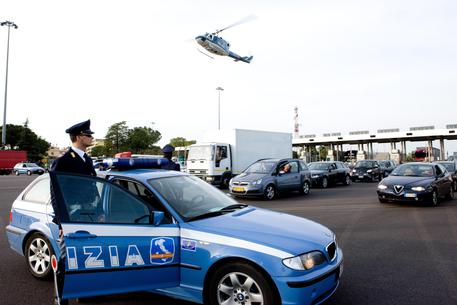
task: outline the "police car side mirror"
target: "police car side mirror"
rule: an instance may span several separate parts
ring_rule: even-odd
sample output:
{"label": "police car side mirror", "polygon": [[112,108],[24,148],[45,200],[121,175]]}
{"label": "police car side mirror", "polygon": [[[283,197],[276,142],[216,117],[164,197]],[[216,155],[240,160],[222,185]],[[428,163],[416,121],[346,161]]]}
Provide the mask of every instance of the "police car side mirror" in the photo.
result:
{"label": "police car side mirror", "polygon": [[159,226],[164,218],[164,212],[160,211],[151,211],[150,218],[150,222],[155,226]]}

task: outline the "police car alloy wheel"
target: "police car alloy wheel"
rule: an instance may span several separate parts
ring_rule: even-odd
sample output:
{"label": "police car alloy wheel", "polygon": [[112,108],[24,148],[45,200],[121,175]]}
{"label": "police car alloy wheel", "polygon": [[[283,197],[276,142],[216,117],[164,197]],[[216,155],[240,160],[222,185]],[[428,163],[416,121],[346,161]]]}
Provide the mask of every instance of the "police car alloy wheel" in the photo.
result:
{"label": "police car alloy wheel", "polygon": [[33,233],[27,241],[24,252],[27,263],[28,269],[33,276],[40,279],[44,279],[50,277],[52,273],[51,262],[51,257],[54,253],[53,249],[48,239],[39,233]]}
{"label": "police car alloy wheel", "polygon": [[243,305],[249,305],[253,304],[258,305],[273,305],[274,299],[273,293],[274,289],[269,284],[263,275],[253,267],[251,265],[244,263],[235,263],[221,267],[215,272],[210,282],[210,305],[220,305],[224,304]]}

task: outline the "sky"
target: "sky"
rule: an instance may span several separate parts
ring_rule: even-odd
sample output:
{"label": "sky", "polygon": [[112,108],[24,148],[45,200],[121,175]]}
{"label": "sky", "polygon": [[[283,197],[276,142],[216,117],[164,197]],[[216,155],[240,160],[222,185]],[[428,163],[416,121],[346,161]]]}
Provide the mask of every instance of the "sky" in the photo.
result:
{"label": "sky", "polygon": [[[7,124],[22,124],[28,119],[30,128],[47,141],[59,146],[70,145],[65,128],[90,118],[96,138],[103,138],[111,124],[126,120],[128,127],[146,126],[161,131],[162,139],[158,144],[162,146],[175,137],[197,140],[207,130],[218,129],[218,86],[225,88],[221,94],[220,123],[222,129],[235,128],[293,132],[294,122],[294,107],[298,106],[300,134],[315,134],[396,128],[407,131],[409,127],[433,125],[438,129],[457,122],[457,0],[317,0],[251,1],[231,0],[157,1],[81,0],[77,1],[49,0],[0,0],[0,21],[11,20],[20,27],[11,31],[8,86]],[[224,31],[220,35],[231,44],[231,50],[242,56],[254,55],[252,63],[235,62],[227,57],[208,58],[197,51],[195,36],[223,28],[249,15],[255,15],[256,19]],[[3,113],[7,28],[0,26],[0,99]],[[452,141],[448,146],[457,152],[457,145]]]}

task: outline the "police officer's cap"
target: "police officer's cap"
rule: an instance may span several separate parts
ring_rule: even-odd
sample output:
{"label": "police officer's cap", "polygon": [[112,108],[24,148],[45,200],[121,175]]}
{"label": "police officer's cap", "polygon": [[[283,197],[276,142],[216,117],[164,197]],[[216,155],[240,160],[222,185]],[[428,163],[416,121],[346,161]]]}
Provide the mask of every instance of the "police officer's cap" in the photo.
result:
{"label": "police officer's cap", "polygon": [[162,150],[163,153],[172,153],[175,149],[172,145],[168,144],[164,146]]}
{"label": "police officer's cap", "polygon": [[90,128],[90,120],[88,120],[74,125],[68,128],[65,132],[71,135],[89,134],[93,134],[94,133]]}

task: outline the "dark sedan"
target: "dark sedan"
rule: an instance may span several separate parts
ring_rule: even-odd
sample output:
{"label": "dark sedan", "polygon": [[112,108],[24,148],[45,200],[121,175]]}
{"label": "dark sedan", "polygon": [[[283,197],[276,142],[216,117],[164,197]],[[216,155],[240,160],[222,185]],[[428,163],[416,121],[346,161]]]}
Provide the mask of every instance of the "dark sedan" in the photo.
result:
{"label": "dark sedan", "polygon": [[443,165],[450,174],[453,180],[453,183],[454,191],[457,191],[457,165],[455,162],[451,161],[439,161],[435,163],[438,163],[442,165]]}
{"label": "dark sedan", "polygon": [[400,165],[386,178],[379,183],[377,190],[379,202],[384,203],[390,201],[401,202],[422,202],[429,203],[434,206],[437,206],[439,199],[446,197],[450,199],[454,199],[454,191],[452,178],[445,168],[441,164],[433,163],[425,163],[413,162]]}
{"label": "dark sedan", "polygon": [[362,160],[357,162],[355,166],[352,170],[351,173],[351,177],[352,181],[370,181],[372,182],[376,180],[380,181],[382,178],[382,174],[378,161],[374,160]]}
{"label": "dark sedan", "polygon": [[343,183],[345,185],[349,185],[351,181],[350,174],[350,169],[343,162],[335,161],[326,161],[322,162],[312,162],[307,165],[311,172],[312,186],[318,186],[324,188],[331,184]]}
{"label": "dark sedan", "polygon": [[379,161],[378,162],[380,167],[381,173],[383,177],[386,177],[395,169],[396,165],[393,160],[381,160]]}

